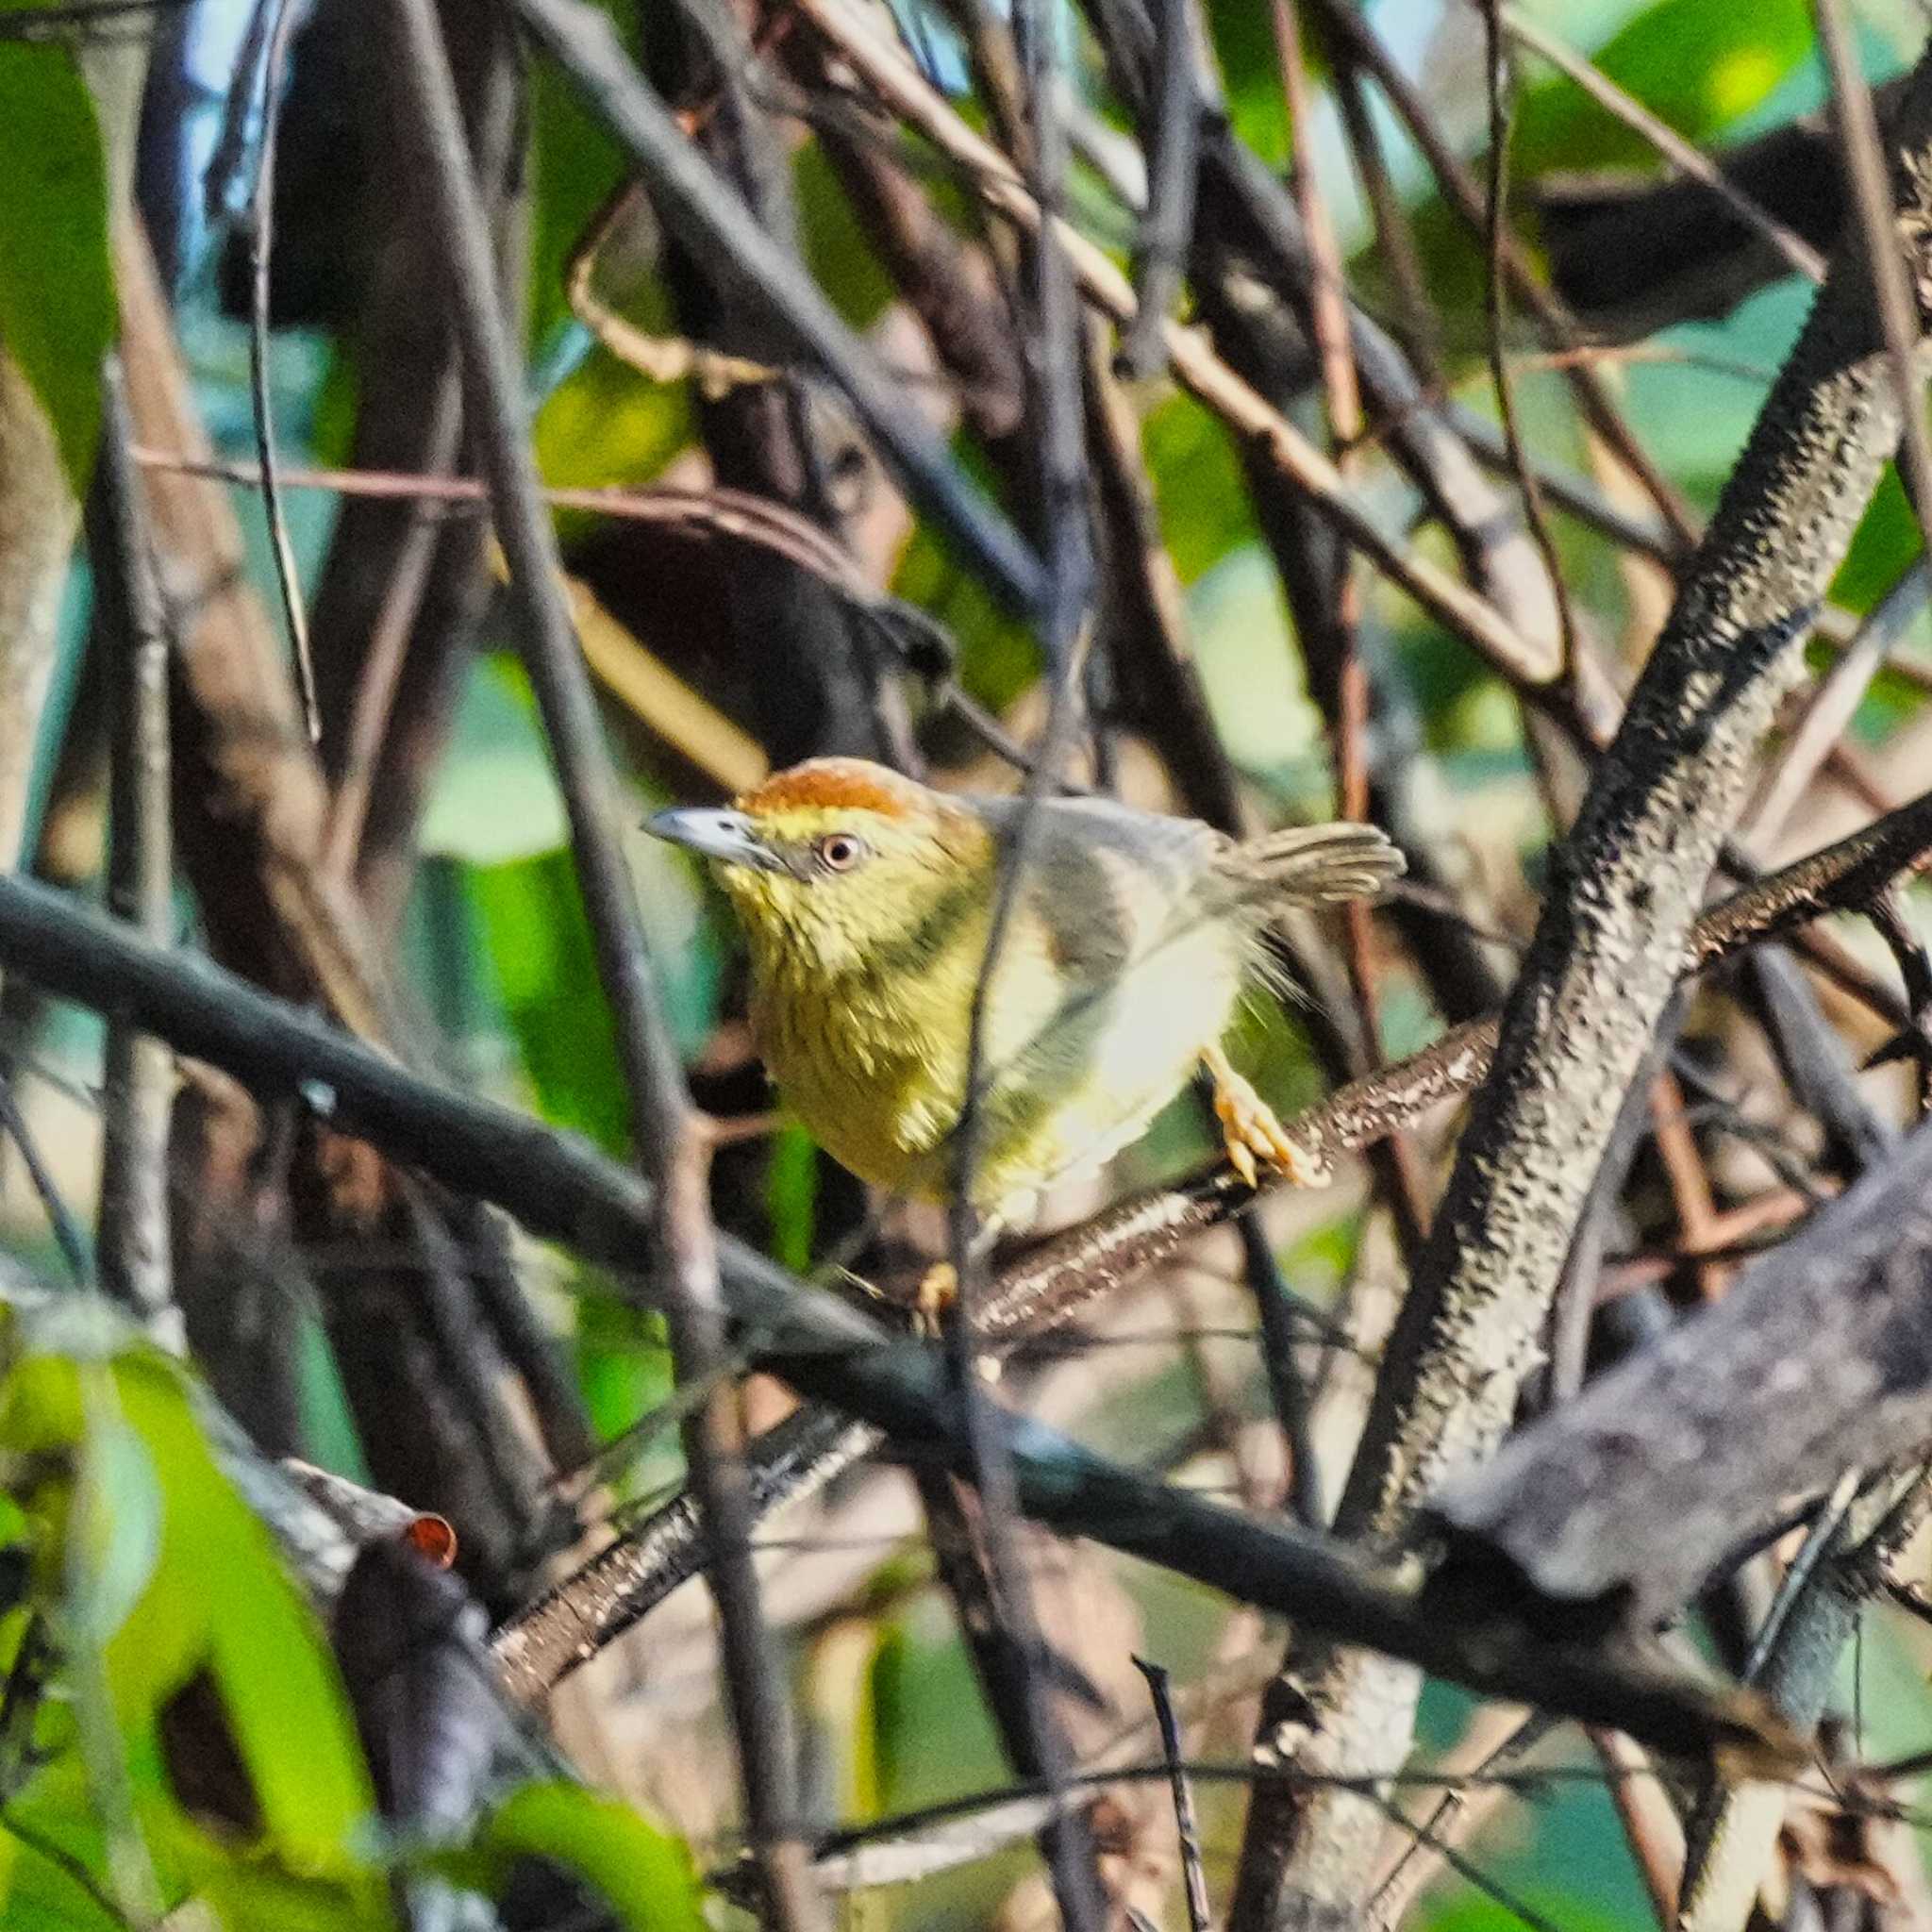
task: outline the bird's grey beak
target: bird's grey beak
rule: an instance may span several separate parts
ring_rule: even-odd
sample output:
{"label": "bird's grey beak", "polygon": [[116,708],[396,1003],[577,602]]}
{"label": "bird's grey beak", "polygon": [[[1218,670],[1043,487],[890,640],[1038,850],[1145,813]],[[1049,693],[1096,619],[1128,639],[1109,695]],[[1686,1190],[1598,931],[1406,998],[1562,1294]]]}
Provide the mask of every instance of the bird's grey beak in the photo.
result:
{"label": "bird's grey beak", "polygon": [[681,808],[658,812],[646,822],[646,829],[654,835],[722,863],[777,872],[787,870],[783,860],[762,844],[751,821],[742,813],[727,809]]}

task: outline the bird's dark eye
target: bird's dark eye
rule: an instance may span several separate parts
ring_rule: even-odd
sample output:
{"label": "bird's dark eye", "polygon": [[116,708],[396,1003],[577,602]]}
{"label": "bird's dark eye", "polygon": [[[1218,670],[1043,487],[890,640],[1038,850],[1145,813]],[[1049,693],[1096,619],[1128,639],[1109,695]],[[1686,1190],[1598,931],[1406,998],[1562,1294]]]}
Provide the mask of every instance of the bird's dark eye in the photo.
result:
{"label": "bird's dark eye", "polygon": [[851,833],[838,832],[825,835],[816,841],[815,856],[821,866],[828,872],[841,873],[853,870],[867,854],[868,848],[861,839]]}

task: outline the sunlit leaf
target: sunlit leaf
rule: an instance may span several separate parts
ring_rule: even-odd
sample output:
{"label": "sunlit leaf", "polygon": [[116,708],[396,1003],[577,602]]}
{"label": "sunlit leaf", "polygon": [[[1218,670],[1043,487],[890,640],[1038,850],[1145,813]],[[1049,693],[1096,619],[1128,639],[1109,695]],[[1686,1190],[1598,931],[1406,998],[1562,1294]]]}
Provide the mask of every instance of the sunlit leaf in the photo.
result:
{"label": "sunlit leaf", "polygon": [[[230,1924],[272,1924],[336,1932],[388,1925],[387,1884],[365,1856],[375,1800],[327,1644],[308,1604],[286,1574],[266,1531],[218,1470],[195,1418],[192,1390],[180,1366],[140,1343],[92,1353],[99,1338],[75,1336],[71,1324],[60,1340],[87,1344],[82,1354],[28,1352],[0,1385],[0,1454],[30,1455],[28,1509],[43,1541],[42,1581],[58,1628],[96,1648],[127,1759],[130,1798],[157,1869],[211,1902]],[[209,1687],[208,1720],[222,1724],[259,1835],[243,1846],[227,1828],[191,1816],[175,1788],[162,1732],[162,1709],[198,1676]]]}
{"label": "sunlit leaf", "polygon": [[[0,340],[46,413],[75,496],[85,492],[99,428],[101,362],[118,329],[108,251],[106,164],[91,94],[71,52],[60,45],[0,38]],[[14,10],[26,0],[0,0],[0,11]]]}
{"label": "sunlit leaf", "polygon": [[[1807,0],[1767,0],[1750,7],[1713,7],[1705,0],[1665,0],[1643,9],[1591,56],[1594,65],[1694,144],[1715,140],[1758,106],[1809,53],[1812,42],[1811,11]],[[1511,144],[1512,168],[1528,176],[1553,166],[1574,171],[1620,166],[1657,168],[1655,147],[1572,82],[1525,56],[1523,70],[1531,82],[1523,92]]]}
{"label": "sunlit leaf", "polygon": [[627,1141],[628,1114],[620,1078],[614,1031],[599,984],[591,935],[568,854],[558,851],[507,864],[470,867],[467,875],[505,1013],[538,1109],[550,1122],[584,1133],[610,1152],[621,1152]]}
{"label": "sunlit leaf", "polygon": [[573,1784],[539,1781],[518,1789],[488,1817],[475,1837],[475,1849],[488,1858],[505,1860],[536,1855],[557,1863],[594,1888],[615,1910],[630,1932],[705,1932],[702,1895],[687,1846],[680,1840],[655,1827],[630,1807]]}
{"label": "sunlit leaf", "polygon": [[809,1270],[814,1257],[820,1165],[816,1144],[802,1127],[787,1122],[773,1138],[766,1173],[766,1204],[772,1230],[773,1254],[784,1265],[802,1274]]}

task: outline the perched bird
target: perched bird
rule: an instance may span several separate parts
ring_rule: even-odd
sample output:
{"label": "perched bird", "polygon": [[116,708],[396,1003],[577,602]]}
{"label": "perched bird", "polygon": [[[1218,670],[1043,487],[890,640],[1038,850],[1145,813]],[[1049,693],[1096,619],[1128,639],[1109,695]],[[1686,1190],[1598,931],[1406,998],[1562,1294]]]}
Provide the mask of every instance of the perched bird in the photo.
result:
{"label": "perched bird", "polygon": [[[1038,803],[1024,872],[984,1006],[981,1118],[972,1203],[992,1224],[1024,1224],[1047,1184],[1094,1168],[1137,1138],[1200,1065],[1211,1074],[1229,1158],[1252,1185],[1263,1161],[1309,1185],[1323,1180],[1220,1047],[1244,989],[1263,968],[1262,932],[1284,908],[1372,895],[1404,869],[1401,856],[1376,828],[1345,823],[1291,829],[1238,843],[1206,825],[1099,800],[1052,798]],[[863,759],[815,758],[773,776],[726,808],[659,812],[648,828],[711,859],[750,942],[754,1035],[783,1098],[833,1157],[868,1183],[917,1198],[946,1199],[954,1187],[954,1137],[965,1100],[973,1008],[985,962],[1003,856],[1012,849],[1024,807],[1020,799],[946,795]]]}

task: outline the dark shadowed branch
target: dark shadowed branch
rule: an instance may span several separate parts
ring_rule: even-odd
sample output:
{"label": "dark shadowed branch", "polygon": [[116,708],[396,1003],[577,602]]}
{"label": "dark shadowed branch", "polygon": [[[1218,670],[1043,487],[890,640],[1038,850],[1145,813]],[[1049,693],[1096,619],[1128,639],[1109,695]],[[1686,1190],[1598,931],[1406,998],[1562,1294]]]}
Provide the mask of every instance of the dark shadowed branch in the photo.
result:
{"label": "dark shadowed branch", "polygon": [[664,1257],[660,1284],[680,1378],[708,1391],[685,1431],[693,1477],[719,1534],[710,1552],[749,1824],[773,1911],[784,1932],[809,1932],[822,1922],[799,1842],[791,1728],[749,1549],[749,1516],[733,1394],[726,1375],[725,1320],[707,1186],[707,1158],[645,946],[619,842],[616,779],[562,585],[560,559],[525,425],[521,383],[502,315],[490,237],[437,16],[429,0],[397,0],[398,47],[415,125],[411,131],[434,191],[435,225],[454,304],[468,408],[491,486],[492,513],[518,607],[523,652],[568,808],[572,844],[605,994],[610,1005],[636,1147],[655,1192],[655,1243]]}
{"label": "dark shadowed branch", "polygon": [[[87,518],[88,543],[94,570],[96,625],[110,693],[110,812],[108,898],[113,910],[153,941],[165,945],[173,935],[173,869],[168,711],[168,642],[138,470],[132,458],[125,386],[117,360],[107,370],[101,446]],[[165,1044],[118,1022],[111,1024],[105,1056],[98,1258],[102,1287],[151,1325],[157,1338],[178,1347],[181,1339],[171,1282],[167,1152],[174,1081],[173,1055]]]}
{"label": "dark shadowed branch", "polygon": [[[563,1241],[630,1280],[654,1253],[658,1225],[648,1187],[578,1140],[496,1105],[442,1088],[194,957],[160,951],[54,891],[20,877],[0,877],[0,960],[52,992],[93,1008],[109,1004],[180,1050],[221,1067],[262,1095],[294,1098],[430,1177],[507,1208],[533,1233]],[[1751,1710],[1711,1698],[1675,1674],[1573,1648],[1543,1651],[1413,1613],[1410,1595],[1352,1552],[1326,1539],[1260,1522],[1120,1468],[1044,1425],[1000,1412],[1024,1511],[1064,1533],[1086,1536],[1234,1596],[1401,1656],[1457,1681],[1617,1727],[1665,1751],[1697,1751],[1718,1737],[1757,1749],[1767,1741]],[[967,1471],[964,1437],[942,1364],[925,1344],[893,1341],[868,1320],[735,1241],[720,1239],[722,1284],[735,1317],[763,1341],[761,1360],[803,1391],[875,1425],[896,1447]]]}

